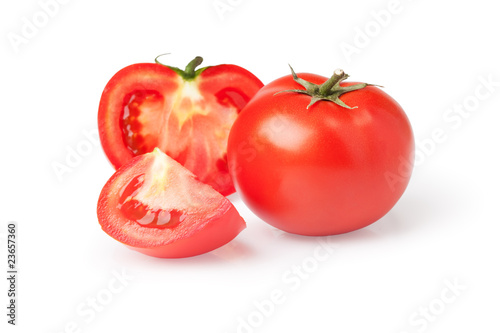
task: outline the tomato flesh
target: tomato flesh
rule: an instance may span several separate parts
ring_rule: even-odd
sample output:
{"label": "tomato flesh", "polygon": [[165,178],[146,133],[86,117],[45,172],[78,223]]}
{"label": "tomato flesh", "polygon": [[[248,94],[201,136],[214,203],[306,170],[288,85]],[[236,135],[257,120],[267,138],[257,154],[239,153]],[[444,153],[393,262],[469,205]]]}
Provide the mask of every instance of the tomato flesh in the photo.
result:
{"label": "tomato flesh", "polygon": [[130,220],[139,223],[141,226],[155,228],[170,228],[174,227],[185,219],[186,215],[182,212],[176,209],[169,210],[157,209],[155,210],[135,198],[136,193],[137,194],[144,182],[144,175],[140,175],[133,178],[124,188],[123,192],[121,195],[117,208],[121,210],[124,216]]}
{"label": "tomato flesh", "polygon": [[135,250],[152,256],[172,258],[192,256],[208,252],[227,243],[245,228],[245,223],[229,200],[209,186],[198,181],[192,173],[158,149],[154,149],[152,153],[147,153],[134,158],[115,173],[103,188],[98,203],[98,217],[103,230],[117,240]]}

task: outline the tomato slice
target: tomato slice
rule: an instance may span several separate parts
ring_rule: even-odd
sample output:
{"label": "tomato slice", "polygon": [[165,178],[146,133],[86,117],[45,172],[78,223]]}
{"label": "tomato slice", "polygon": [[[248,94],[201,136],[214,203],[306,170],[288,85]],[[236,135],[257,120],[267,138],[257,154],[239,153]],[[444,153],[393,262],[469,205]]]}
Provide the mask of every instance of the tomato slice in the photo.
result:
{"label": "tomato slice", "polygon": [[151,151],[157,147],[191,171],[203,182],[210,185],[224,195],[232,194],[235,190],[227,168],[227,142],[230,129],[240,111],[263,85],[261,81],[245,69],[234,65],[219,65],[200,69],[188,76],[183,70],[153,63],[141,63],[126,67],[114,75],[105,88],[100,101],[98,118],[99,130],[102,146],[112,165],[117,169],[134,157]]}
{"label": "tomato slice", "polygon": [[188,257],[208,252],[225,244],[238,235],[247,226],[230,201],[210,186],[197,180],[195,175],[157,148],[151,152],[136,157],[117,171],[108,181],[102,190],[99,198],[97,210],[98,218],[102,228],[107,234],[131,248],[145,254],[156,257],[171,258]]}

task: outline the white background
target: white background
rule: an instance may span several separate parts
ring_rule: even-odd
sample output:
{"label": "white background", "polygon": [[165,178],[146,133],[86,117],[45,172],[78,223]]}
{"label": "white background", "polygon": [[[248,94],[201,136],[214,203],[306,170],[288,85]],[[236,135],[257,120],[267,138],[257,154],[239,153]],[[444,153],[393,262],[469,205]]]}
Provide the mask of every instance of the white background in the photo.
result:
{"label": "white background", "polygon": [[[7,286],[5,277],[0,284],[1,327],[13,332],[286,332],[496,332],[500,331],[499,212],[499,157],[500,56],[498,11],[491,0],[461,1],[401,0],[395,8],[390,0],[336,1],[203,0],[197,1],[70,1],[51,8],[51,16],[44,16],[42,6],[36,0],[0,2],[0,92],[2,161],[0,165],[1,268],[6,272],[6,222],[17,221],[19,241],[18,326],[6,325]],[[83,132],[97,129],[97,109],[102,88],[116,71],[135,62],[149,62],[164,51],[174,53],[163,60],[180,67],[199,54],[205,58],[205,65],[232,63],[245,67],[266,83],[289,73],[288,62],[299,72],[310,72],[327,76],[340,66],[355,80],[379,84],[403,106],[411,121],[420,151],[409,188],[391,212],[370,227],[348,234],[324,238],[311,238],[288,235],[265,224],[244,207],[237,195],[230,196],[249,226],[233,242],[209,254],[182,260],[159,260],[129,250],[101,231],[95,213],[98,194],[113,171],[99,144],[91,144],[89,153],[58,180],[53,163],[65,163],[69,150],[90,143]],[[29,35],[23,25],[36,22],[40,27]],[[230,7],[222,14],[213,6],[218,2]],[[26,40],[16,47],[10,40],[15,35]],[[350,55],[342,51],[348,44],[358,52]],[[440,142],[429,142],[435,132],[441,133]],[[280,295],[277,304],[269,305],[274,296]],[[462,117],[453,112],[459,108],[465,110]],[[96,311],[89,305],[96,298]]]}

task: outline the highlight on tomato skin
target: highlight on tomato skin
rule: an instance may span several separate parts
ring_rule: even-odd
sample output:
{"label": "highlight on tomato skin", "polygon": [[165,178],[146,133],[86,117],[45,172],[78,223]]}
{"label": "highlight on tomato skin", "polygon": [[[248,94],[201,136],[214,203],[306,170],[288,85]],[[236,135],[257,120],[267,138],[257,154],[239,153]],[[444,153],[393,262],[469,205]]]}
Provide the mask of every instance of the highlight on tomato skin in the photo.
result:
{"label": "highlight on tomato skin", "polygon": [[100,225],[107,234],[132,249],[151,256],[165,258],[178,258],[189,257],[209,252],[227,243],[237,236],[247,226],[230,201],[210,186],[199,181],[195,175],[157,148],[152,152],[137,156],[116,171],[103,188],[98,201],[97,214]]}
{"label": "highlight on tomato skin", "polygon": [[263,85],[257,77],[245,69],[235,65],[217,65],[195,69],[203,61],[198,56],[183,70],[158,63],[141,63],[128,66],[117,72],[109,81],[103,91],[99,105],[98,120],[99,132],[103,150],[116,170],[136,156],[150,152],[157,147],[195,174],[201,181],[211,186],[224,195],[229,195],[235,191],[227,166],[227,140],[230,130],[240,111]]}

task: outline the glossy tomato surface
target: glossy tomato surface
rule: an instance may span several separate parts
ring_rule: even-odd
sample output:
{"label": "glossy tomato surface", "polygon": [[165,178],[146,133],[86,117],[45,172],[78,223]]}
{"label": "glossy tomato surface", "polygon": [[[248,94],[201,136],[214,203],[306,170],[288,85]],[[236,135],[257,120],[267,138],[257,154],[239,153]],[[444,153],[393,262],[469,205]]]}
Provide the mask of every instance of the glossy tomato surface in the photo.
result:
{"label": "glossy tomato surface", "polygon": [[248,71],[236,65],[221,65],[208,67],[198,70],[193,77],[184,77],[170,67],[155,63],[141,63],[125,67],[113,76],[104,89],[99,105],[98,122],[100,138],[104,151],[116,170],[134,157],[149,152],[158,147],[199,177],[201,181],[210,185],[224,195],[233,194],[234,188],[227,167],[227,140],[230,129],[239,112],[262,86],[261,81]]}
{"label": "glossy tomato surface", "polygon": [[199,182],[191,172],[156,148],[154,151],[134,158],[122,167],[111,177],[102,190],[99,198],[97,210],[98,218],[102,228],[107,234],[131,248],[145,254],[156,257],[169,258],[188,257],[208,252],[225,244],[234,238],[246,227],[245,223],[229,200],[206,184]]}
{"label": "glossy tomato surface", "polygon": [[[243,110],[234,124],[229,137],[228,150],[228,164],[238,193],[253,212],[268,223],[287,232],[304,235],[330,235],[348,232],[367,226],[384,216],[397,202],[406,188],[410,178],[414,152],[414,141],[410,123],[402,108],[394,99],[377,87],[371,86],[341,95],[341,101],[355,109],[344,108],[330,101],[319,101],[307,109],[311,96],[292,92],[276,93],[284,90],[303,89],[290,75],[276,80],[262,88]],[[319,85],[328,78],[312,74],[298,74],[299,77]],[[342,87],[356,83],[342,83]]]}

